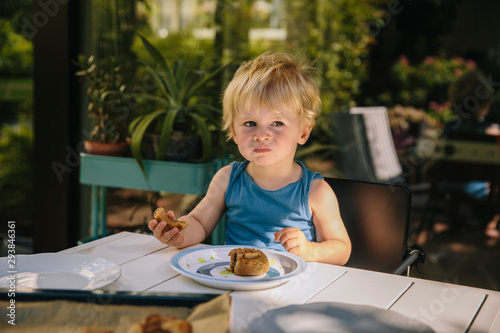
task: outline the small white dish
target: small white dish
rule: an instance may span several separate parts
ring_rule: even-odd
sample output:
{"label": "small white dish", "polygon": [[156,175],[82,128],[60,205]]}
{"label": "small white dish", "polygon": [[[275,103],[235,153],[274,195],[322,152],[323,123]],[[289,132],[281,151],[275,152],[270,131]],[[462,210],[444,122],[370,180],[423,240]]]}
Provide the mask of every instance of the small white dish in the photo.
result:
{"label": "small white dish", "polygon": [[[264,289],[274,287],[284,283],[303,272],[307,268],[307,263],[301,258],[295,255],[285,252],[278,251],[265,248],[253,247],[246,245],[223,245],[221,246],[211,246],[183,251],[177,254],[172,258],[170,263],[173,269],[199,283],[207,286],[221,289],[236,290],[251,290]],[[251,248],[258,249],[265,253],[270,263],[270,268],[267,273],[257,276],[238,276],[229,271],[230,258],[229,253],[233,248]]]}
{"label": "small white dish", "polygon": [[40,253],[42,254],[24,255],[17,255],[12,258],[4,257],[0,259],[0,265],[3,269],[0,273],[0,288],[10,288],[13,282],[17,288],[21,288],[55,290],[92,290],[104,287],[117,279],[121,273],[121,266],[101,258],[87,255],[77,254]]}

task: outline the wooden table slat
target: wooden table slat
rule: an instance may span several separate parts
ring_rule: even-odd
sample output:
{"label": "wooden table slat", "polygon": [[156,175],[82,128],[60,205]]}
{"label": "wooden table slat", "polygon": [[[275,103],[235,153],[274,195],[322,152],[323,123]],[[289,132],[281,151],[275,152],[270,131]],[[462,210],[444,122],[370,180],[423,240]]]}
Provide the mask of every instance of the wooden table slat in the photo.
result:
{"label": "wooden table slat", "polygon": [[469,331],[470,333],[493,332],[500,332],[500,293],[494,293],[487,291],[488,296],[483,304],[472,325]]}
{"label": "wooden table slat", "polygon": [[468,329],[479,310],[483,302],[486,295],[481,291],[449,284],[423,281],[413,284],[411,288],[391,307],[391,311],[395,311],[410,318],[422,321],[438,332],[464,332]]}
{"label": "wooden table slat", "polygon": [[120,265],[160,250],[166,248],[167,246],[161,243],[153,237],[148,235],[129,233],[125,237],[121,237],[105,243],[92,247],[86,247],[82,249],[78,249],[78,246],[73,253],[84,254],[100,257]]}
{"label": "wooden table slat", "polygon": [[356,269],[350,269],[347,273],[324,290],[318,295],[311,299],[309,302],[320,302],[331,301],[362,305],[368,305],[386,309],[393,305],[402,294],[411,286],[412,282],[406,279],[402,279],[398,276],[382,273],[371,272],[371,276],[367,279],[365,271]]}

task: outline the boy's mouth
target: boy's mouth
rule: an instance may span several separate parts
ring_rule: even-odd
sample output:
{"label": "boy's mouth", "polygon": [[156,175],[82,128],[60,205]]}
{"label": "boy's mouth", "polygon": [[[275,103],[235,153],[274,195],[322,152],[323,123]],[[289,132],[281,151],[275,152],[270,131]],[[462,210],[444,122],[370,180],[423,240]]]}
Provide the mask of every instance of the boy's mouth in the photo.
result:
{"label": "boy's mouth", "polygon": [[260,146],[254,149],[254,151],[258,153],[263,153],[270,152],[271,150],[271,149],[265,146]]}

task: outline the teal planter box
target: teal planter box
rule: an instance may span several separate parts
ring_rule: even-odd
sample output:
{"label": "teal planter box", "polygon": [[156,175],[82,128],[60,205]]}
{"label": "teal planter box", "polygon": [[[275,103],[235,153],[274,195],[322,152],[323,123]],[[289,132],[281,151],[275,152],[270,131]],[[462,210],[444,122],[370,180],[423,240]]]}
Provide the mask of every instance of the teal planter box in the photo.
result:
{"label": "teal planter box", "polygon": [[94,155],[81,153],[80,156],[80,184],[154,191],[162,191],[174,193],[193,194],[205,194],[212,178],[219,169],[225,165],[227,161],[217,160],[206,163],[185,163],[150,160],[144,160],[145,174],[143,173],[135,159],[131,158]]}
{"label": "teal planter box", "polygon": [[[92,187],[90,236],[79,241],[82,243],[102,237],[106,235],[107,205],[107,187],[134,189],[152,191],[163,191],[173,193],[202,195],[206,193],[213,177],[218,170],[229,163],[231,159],[217,160],[206,163],[184,163],[150,160],[144,160],[145,174],[141,169],[135,159],[131,158],[104,156],[80,153],[80,183]],[[211,244],[223,244],[224,240],[225,220],[224,216],[211,235]]]}

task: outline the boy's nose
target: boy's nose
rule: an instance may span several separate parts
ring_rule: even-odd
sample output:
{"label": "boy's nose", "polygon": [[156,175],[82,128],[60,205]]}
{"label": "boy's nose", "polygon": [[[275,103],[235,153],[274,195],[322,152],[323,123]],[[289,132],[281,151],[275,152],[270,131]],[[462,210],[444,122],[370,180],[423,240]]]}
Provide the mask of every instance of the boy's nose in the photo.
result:
{"label": "boy's nose", "polygon": [[269,140],[270,138],[270,133],[268,129],[264,127],[257,127],[254,134],[254,140],[257,141],[262,141]]}

